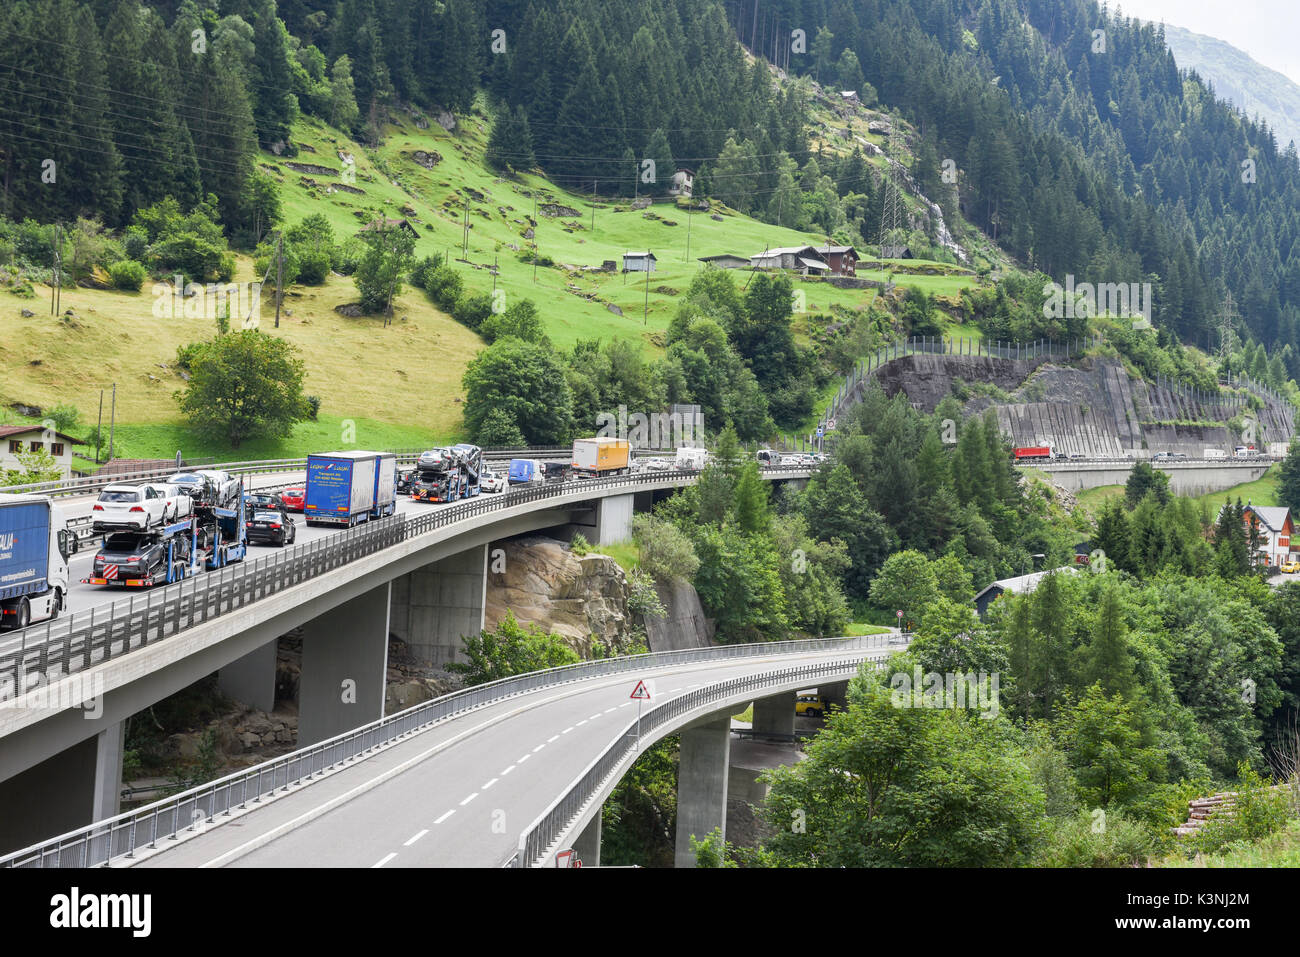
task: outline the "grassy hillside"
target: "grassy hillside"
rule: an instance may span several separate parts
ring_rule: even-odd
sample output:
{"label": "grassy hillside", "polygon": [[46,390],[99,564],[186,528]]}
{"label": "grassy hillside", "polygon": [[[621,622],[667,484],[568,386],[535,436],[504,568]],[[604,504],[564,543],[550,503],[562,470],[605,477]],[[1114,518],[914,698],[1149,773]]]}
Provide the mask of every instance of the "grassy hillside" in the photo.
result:
{"label": "grassy hillside", "polygon": [[[827,238],[763,224],[723,208],[700,213],[667,201],[636,211],[630,202],[598,201],[559,190],[536,174],[503,180],[481,164],[491,119],[476,111],[449,133],[431,119],[401,115],[379,148],[370,152],[319,121],[304,117],[294,129],[300,154],[291,158],[262,154],[259,163],[278,182],[286,225],[318,212],[329,217],[341,242],[379,215],[408,218],[417,228],[416,257],[449,254],[472,291],[492,291],[494,262],[505,306],[518,297],[536,301],[552,341],[563,349],[580,339],[631,339],[651,354],[662,350],[664,330],[704,256],[730,252],[748,257],[769,247],[825,242]],[[291,286],[277,331],[269,293],[262,309],[261,330],[283,336],[299,348],[308,368],[306,391],[322,398],[321,421],[302,424],[290,435],[246,446],[239,456],[289,456],[338,443],[346,422],[353,422],[361,445],[420,445],[460,436],[461,375],[482,341],[431,304],[422,291],[408,287],[395,303],[395,321],[387,328],[379,318],[347,318],[335,310],[358,299],[352,279],[333,275],[322,287]],[[141,293],[65,288],[61,305],[75,316],[64,321],[49,316],[49,287],[37,286],[36,300],[0,297],[0,360],[8,372],[0,388],[6,422],[23,421],[7,407],[15,401],[47,408],[63,401],[81,409],[84,429],[94,424],[100,391],[116,383],[119,456],[229,455],[231,450],[196,439],[186,431],[172,395],[185,384],[173,368],[177,347],[213,333],[211,321],[154,318],[153,299],[148,282]],[[810,315],[836,306],[860,310],[876,297],[875,290],[840,290],[818,280],[798,281]],[[892,274],[894,281],[948,296],[977,281],[970,271],[909,260],[896,265],[907,270],[933,265],[940,275]],[[651,276],[587,271],[639,248],[655,252],[659,269]],[[537,250],[556,264],[537,268],[520,261],[535,204],[565,206],[578,214],[536,217]],[[240,257],[237,281],[255,280],[251,257]],[[466,196],[470,199],[468,254],[461,256]],[[355,158],[355,177],[346,177],[342,155]],[[879,270],[862,274],[867,278],[886,279]]]}

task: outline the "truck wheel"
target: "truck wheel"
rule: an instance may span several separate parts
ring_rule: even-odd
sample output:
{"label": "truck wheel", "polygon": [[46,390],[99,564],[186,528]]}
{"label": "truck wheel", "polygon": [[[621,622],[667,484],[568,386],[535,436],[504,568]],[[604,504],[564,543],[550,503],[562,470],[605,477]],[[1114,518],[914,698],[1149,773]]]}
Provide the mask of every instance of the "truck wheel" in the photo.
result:
{"label": "truck wheel", "polygon": [[62,591],[56,592],[52,608],[52,612],[49,619],[51,622],[57,619],[63,610],[66,600]]}
{"label": "truck wheel", "polygon": [[25,628],[30,624],[31,618],[31,612],[29,600],[22,597],[17,606],[17,613],[15,630],[21,630]]}

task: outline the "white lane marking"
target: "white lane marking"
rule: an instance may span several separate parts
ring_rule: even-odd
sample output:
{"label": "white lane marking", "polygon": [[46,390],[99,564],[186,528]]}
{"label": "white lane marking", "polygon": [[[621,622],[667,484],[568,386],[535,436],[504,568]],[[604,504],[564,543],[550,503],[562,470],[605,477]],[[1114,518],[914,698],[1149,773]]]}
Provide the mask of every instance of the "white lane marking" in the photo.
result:
{"label": "white lane marking", "polygon": [[562,731],[561,734],[566,734],[574,730],[574,726],[570,726]]}
{"label": "white lane marking", "polygon": [[591,719],[584,719],[580,721],[574,726],[581,726]]}
{"label": "white lane marking", "polygon": [[433,822],[435,825],[439,825],[445,821],[451,816],[455,813],[455,809],[453,809],[448,811],[442,815]]}
{"label": "white lane marking", "polygon": [[678,688],[670,689],[668,693],[671,694],[679,692],[681,689],[679,686]]}
{"label": "white lane marking", "polygon": [[587,720],[594,720],[598,719],[601,715],[600,712],[589,717]]}
{"label": "white lane marking", "polygon": [[629,701],[624,703],[619,706],[620,708],[624,707],[628,707],[632,705],[634,703],[633,701]]}
{"label": "white lane marking", "polygon": [[531,753],[535,754],[541,750],[545,747],[545,743],[543,743],[534,748]]}
{"label": "white lane marking", "polygon": [[409,847],[415,843],[428,833],[428,829],[423,829],[405,842],[403,846]]}
{"label": "white lane marking", "polygon": [[549,738],[546,743],[552,743],[556,741],[560,737],[559,733]]}
{"label": "white lane marking", "polygon": [[611,708],[605,710],[604,714],[608,714],[613,712],[617,709],[615,707],[611,707]]}
{"label": "white lane marking", "polygon": [[396,851],[387,855],[375,864],[372,865],[372,869],[377,868],[381,868],[397,856]]}
{"label": "white lane marking", "polygon": [[515,769],[516,765],[512,764],[501,772],[501,776],[507,775]]}
{"label": "white lane marking", "polygon": [[479,792],[474,792],[466,798],[459,803],[462,808],[475,799],[479,794]]}
{"label": "white lane marking", "polygon": [[522,764],[531,757],[531,754],[527,754],[518,759],[517,764]]}
{"label": "white lane marking", "polygon": [[482,786],[481,790],[486,790],[493,786],[500,779],[495,777],[489,781]]}

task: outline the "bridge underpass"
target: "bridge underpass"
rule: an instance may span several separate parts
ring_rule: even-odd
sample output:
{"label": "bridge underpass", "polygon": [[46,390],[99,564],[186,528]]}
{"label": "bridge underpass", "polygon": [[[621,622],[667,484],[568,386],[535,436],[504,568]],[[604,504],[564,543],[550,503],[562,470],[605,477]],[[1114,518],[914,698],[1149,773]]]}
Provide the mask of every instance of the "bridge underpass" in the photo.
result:
{"label": "bridge underpass", "polygon": [[[29,705],[33,693],[0,709],[0,804],[9,812],[0,821],[0,853],[113,815],[118,807],[123,729],[125,719],[215,671],[226,694],[254,707],[274,706],[276,645],[280,636],[300,627],[305,629],[300,702],[300,746],[382,717],[389,631],[429,653],[429,660],[446,663],[460,647],[462,635],[482,630],[489,542],[548,529],[586,528],[597,544],[627,539],[634,508],[693,480],[675,476],[651,477],[634,494],[609,489],[610,507],[589,483],[575,483],[557,500],[511,506],[508,495],[482,519],[458,522],[443,536],[423,535],[343,564],[237,608],[218,600],[215,618],[210,601],[200,621],[173,634],[165,632],[161,617],[205,594],[205,587],[227,583],[227,573],[206,575],[140,597],[146,633],[158,632],[149,644],[130,636],[101,646],[87,669],[40,688],[54,703],[49,708]],[[67,654],[73,623],[65,622],[67,638],[50,640],[51,658]],[[43,663],[22,632],[24,669]],[[230,582],[257,569],[231,566]],[[89,697],[96,706],[89,712],[75,706]],[[69,691],[74,683],[87,694],[75,699]],[[43,625],[27,631],[51,634]]]}

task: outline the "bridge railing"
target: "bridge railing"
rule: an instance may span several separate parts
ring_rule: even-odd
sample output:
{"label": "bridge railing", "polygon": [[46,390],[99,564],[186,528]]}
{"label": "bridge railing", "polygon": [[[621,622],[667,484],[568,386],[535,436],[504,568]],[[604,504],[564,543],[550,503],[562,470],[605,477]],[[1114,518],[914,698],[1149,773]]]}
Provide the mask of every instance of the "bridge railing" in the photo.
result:
{"label": "bridge railing", "polygon": [[91,867],[122,857],[131,858],[141,849],[154,850],[164,843],[204,830],[216,820],[257,805],[283,791],[438,722],[534,690],[630,672],[643,674],[651,670],[697,662],[823,651],[880,650],[906,643],[906,635],[891,634],[839,639],[813,639],[745,645],[720,646],[601,659],[500,679],[437,698],[284,756],[63,835],[0,858],[0,867]]}
{"label": "bridge railing", "polygon": [[[737,694],[762,689],[796,680],[812,684],[815,680],[831,676],[840,677],[858,668],[864,659],[857,657],[768,671],[709,685],[673,698],[643,714],[635,721],[580,773],[569,787],[521,833],[516,853],[509,863],[516,867],[532,867],[549,852],[563,833],[593,799],[612,774],[629,758],[642,736],[681,716],[713,703],[734,698]],[[870,636],[887,640],[859,646],[864,650],[881,650],[906,644],[908,635]]]}
{"label": "bridge railing", "polygon": [[[119,601],[15,632],[0,632],[0,701],[20,695],[35,685],[30,675],[44,676],[56,668],[58,677],[74,674],[227,614],[404,541],[426,535],[462,521],[531,502],[541,502],[583,492],[675,481],[685,485],[698,478],[699,472],[662,471],[643,475],[627,475],[524,487],[493,497],[481,496],[461,503],[434,509],[419,517],[394,516],[366,523],[327,538],[295,546],[272,555],[227,566],[172,585],[132,595]],[[806,474],[806,467],[764,468],[764,475]]]}

